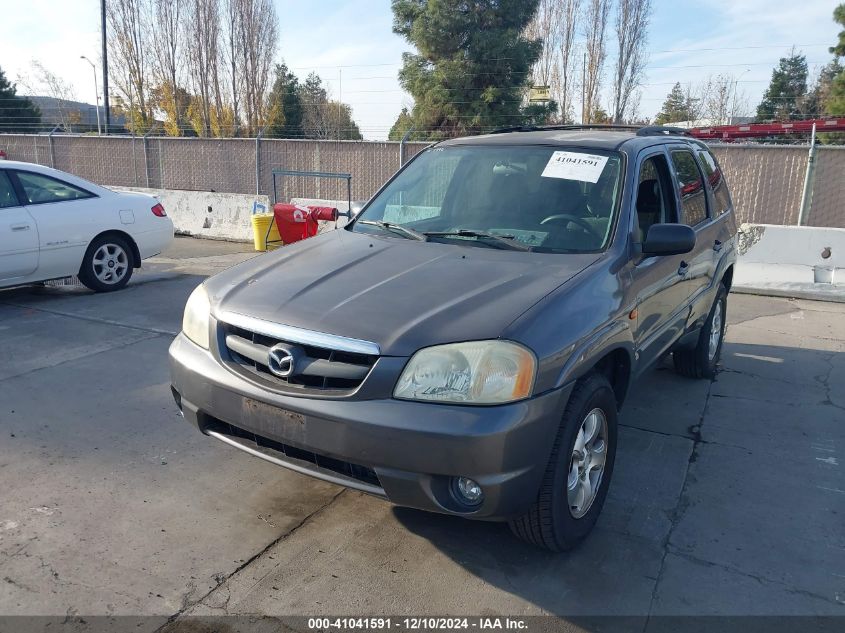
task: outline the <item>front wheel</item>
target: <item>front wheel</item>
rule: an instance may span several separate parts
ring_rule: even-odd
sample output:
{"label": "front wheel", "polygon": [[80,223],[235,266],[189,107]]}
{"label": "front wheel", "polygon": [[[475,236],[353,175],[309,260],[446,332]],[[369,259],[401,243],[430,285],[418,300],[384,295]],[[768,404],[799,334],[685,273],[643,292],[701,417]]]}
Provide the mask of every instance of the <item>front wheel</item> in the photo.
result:
{"label": "front wheel", "polygon": [[510,521],[509,526],[516,536],[532,544],[554,551],[564,551],[574,547],[589,534],[596,522],[608,491],[615,459],[617,432],[617,411],[614,393],[606,378],[598,374],[590,374],[578,382],[569,398],[537,499],[526,514]]}
{"label": "front wheel", "polygon": [[107,292],[121,289],[127,284],[132,275],[134,263],[131,249],[124,238],[118,236],[104,235],[94,240],[89,246],[84,257],[78,276],[79,280],[88,288],[97,292]]}

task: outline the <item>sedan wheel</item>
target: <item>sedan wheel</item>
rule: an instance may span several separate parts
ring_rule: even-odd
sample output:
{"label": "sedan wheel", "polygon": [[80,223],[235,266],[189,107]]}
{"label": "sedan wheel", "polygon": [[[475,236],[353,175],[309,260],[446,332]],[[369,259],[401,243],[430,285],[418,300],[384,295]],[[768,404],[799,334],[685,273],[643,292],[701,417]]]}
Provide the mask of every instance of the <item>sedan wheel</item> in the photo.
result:
{"label": "sedan wheel", "polygon": [[129,268],[129,258],[126,252],[119,244],[107,243],[99,247],[95,253],[92,262],[94,273],[97,279],[105,284],[113,285],[119,283],[125,276]]}
{"label": "sedan wheel", "polygon": [[87,287],[98,292],[106,292],[121,289],[126,285],[131,277],[135,263],[132,249],[126,239],[122,236],[106,234],[94,240],[88,247],[78,274],[79,280]]}

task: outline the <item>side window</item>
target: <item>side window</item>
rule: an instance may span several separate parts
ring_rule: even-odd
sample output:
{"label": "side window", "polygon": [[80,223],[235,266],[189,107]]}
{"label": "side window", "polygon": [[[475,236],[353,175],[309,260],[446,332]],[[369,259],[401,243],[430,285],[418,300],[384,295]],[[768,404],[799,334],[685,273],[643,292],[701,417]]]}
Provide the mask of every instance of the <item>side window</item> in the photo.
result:
{"label": "side window", "polygon": [[15,173],[25,193],[28,203],[33,204],[68,201],[94,197],[91,193],[75,186],[51,177],[31,172],[17,171]]}
{"label": "side window", "polygon": [[691,226],[696,226],[707,219],[707,202],[703,179],[692,152],[688,150],[672,150],[671,155],[680,193],[682,212],[682,221]]}
{"label": "side window", "polygon": [[19,202],[11,181],[6,171],[0,170],[0,208],[19,206]]}
{"label": "side window", "polygon": [[720,215],[728,211],[731,205],[731,201],[729,191],[723,175],[714,157],[710,151],[705,149],[699,149],[697,152],[706,177],[709,182],[714,195],[715,207],[714,212],[714,216]]}
{"label": "side window", "polygon": [[663,153],[647,158],[642,164],[639,172],[636,208],[640,242],[647,238],[648,230],[653,224],[678,222],[667,161]]}

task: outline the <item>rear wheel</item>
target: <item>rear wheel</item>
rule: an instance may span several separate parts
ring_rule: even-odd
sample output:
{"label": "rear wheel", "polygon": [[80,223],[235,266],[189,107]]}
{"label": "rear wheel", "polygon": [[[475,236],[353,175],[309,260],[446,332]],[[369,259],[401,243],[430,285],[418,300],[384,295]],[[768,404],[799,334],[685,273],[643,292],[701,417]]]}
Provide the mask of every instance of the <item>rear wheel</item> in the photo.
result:
{"label": "rear wheel", "polygon": [[527,514],[510,521],[509,525],[516,536],[532,544],[554,551],[570,550],[587,536],[592,529],[601,511],[609,486],[615,459],[617,431],[617,409],[613,391],[605,376],[591,374],[577,382],[566,408],[537,499]]}
{"label": "rear wheel", "polygon": [[132,275],[134,263],[132,254],[132,250],[124,238],[112,235],[105,235],[95,239],[89,246],[84,257],[78,276],[80,281],[90,289],[99,292],[106,292],[121,289],[127,284]]}
{"label": "rear wheel", "polygon": [[727,291],[724,285],[720,283],[716,298],[706,321],[700,332],[696,346],[692,349],[676,350],[673,354],[673,361],[676,372],[684,376],[695,378],[711,378],[715,376],[722,347],[726,323]]}

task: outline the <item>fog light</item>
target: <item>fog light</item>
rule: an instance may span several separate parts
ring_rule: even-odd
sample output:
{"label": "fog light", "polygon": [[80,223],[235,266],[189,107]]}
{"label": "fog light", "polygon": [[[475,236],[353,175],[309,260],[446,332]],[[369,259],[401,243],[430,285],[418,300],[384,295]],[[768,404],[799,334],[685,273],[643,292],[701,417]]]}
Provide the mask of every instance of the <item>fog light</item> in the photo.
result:
{"label": "fog light", "polygon": [[476,505],[480,504],[483,498],[483,492],[481,486],[475,481],[466,477],[458,477],[453,479],[453,490],[457,499],[462,502],[468,505]]}

